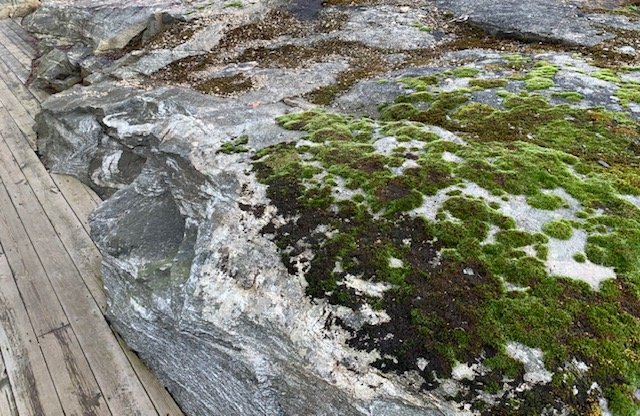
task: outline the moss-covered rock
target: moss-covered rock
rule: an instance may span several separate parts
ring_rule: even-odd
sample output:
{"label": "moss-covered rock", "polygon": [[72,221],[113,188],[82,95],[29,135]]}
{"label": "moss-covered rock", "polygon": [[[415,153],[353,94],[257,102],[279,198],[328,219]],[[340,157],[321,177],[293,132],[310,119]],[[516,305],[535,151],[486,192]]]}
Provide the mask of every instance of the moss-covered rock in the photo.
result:
{"label": "moss-covered rock", "polygon": [[[487,414],[499,410],[508,414],[519,408],[535,415],[550,407],[580,413],[591,411],[599,393],[589,388],[595,381],[614,409],[638,408],[630,392],[639,387],[640,363],[633,351],[640,348],[640,316],[636,305],[640,298],[640,208],[627,200],[625,195],[639,195],[638,155],[632,146],[640,126],[627,115],[603,109],[555,105],[545,96],[524,92],[541,78],[551,86],[559,67],[549,63],[518,59],[525,83],[522,93],[502,92],[499,106],[474,101],[473,90],[465,88],[443,91],[438,87],[447,74],[474,77],[468,84],[480,90],[506,86],[504,82],[482,82],[482,74],[465,68],[445,74],[399,79],[407,93],[381,109],[380,119],[361,119],[317,110],[290,114],[278,119],[282,127],[304,131],[315,146],[294,143],[267,148],[254,156],[254,169],[260,181],[268,186],[268,197],[289,220],[274,233],[286,264],[307,246],[316,253],[306,274],[308,295],[355,309],[368,305],[389,315],[390,321],[357,329],[343,323],[352,333],[351,345],[359,349],[379,351],[382,357],[373,364],[382,370],[400,373],[419,371],[426,389],[434,389],[460,363],[481,363],[487,370],[482,382],[456,399],[471,402]],[[554,276],[548,262],[559,254],[550,250],[550,239],[569,240],[577,229],[588,235],[585,245],[564,260],[585,267],[609,267],[617,279],[604,282],[599,292],[576,277]],[[553,381],[530,389],[517,389],[527,372],[504,351],[510,341],[543,351],[545,367],[553,373]],[[357,290],[346,282],[347,276],[388,285],[381,298]],[[548,219],[536,226],[513,214],[520,210]],[[574,103],[581,95],[570,91],[555,91],[553,95]],[[497,395],[492,406],[473,393],[480,390]],[[460,133],[460,141],[433,130],[432,125]],[[587,371],[568,371],[571,362],[586,362]],[[321,227],[332,230],[327,235],[313,232]],[[422,368],[416,364],[419,357],[428,357]]]}

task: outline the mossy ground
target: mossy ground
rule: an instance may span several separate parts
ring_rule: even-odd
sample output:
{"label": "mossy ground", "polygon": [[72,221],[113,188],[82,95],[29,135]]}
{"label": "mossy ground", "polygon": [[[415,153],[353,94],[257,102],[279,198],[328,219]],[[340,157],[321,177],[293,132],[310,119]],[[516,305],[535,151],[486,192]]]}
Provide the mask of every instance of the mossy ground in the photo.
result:
{"label": "mossy ground", "polygon": [[[565,104],[555,105],[526,84],[522,93],[503,92],[499,108],[472,101],[474,91],[505,87],[504,81],[484,80],[477,70],[462,69],[448,73],[400,80],[407,92],[381,109],[380,119],[358,118],[316,110],[282,116],[278,121],[284,128],[306,132],[305,141],[268,147],[254,154],[254,166],[258,179],[268,186],[268,196],[289,221],[281,227],[267,226],[292,273],[296,270],[290,260],[310,246],[315,255],[305,276],[310,296],[356,309],[365,304],[385,310],[392,320],[352,331],[351,346],[380,352],[382,358],[373,364],[384,371],[419,371],[426,389],[436,388],[457,362],[481,363],[491,370],[468,384],[458,400],[475,400],[474,407],[485,414],[541,414],[552,409],[568,408],[573,415],[593,412],[600,392],[589,387],[596,381],[616,415],[635,414],[640,408],[633,394],[640,383],[640,209],[622,196],[640,194],[640,179],[637,140],[640,126],[627,115],[598,108],[578,108]],[[545,265],[550,238],[570,238],[577,228],[589,234],[584,252],[575,253],[574,260],[615,268],[616,278],[603,282],[598,292],[579,280],[550,275]],[[567,201],[550,191],[561,188],[582,207],[574,218],[559,219],[536,231],[518,228],[515,219],[503,213],[500,203],[464,193],[466,183],[473,183],[497,197],[523,195],[530,206],[547,212],[566,208]],[[525,373],[521,364],[506,354],[505,345],[512,340],[543,351],[546,368],[554,373],[553,382],[516,393]],[[548,63],[513,58],[522,80],[553,80],[557,68]],[[382,298],[358,292],[345,283],[346,275],[393,285]],[[433,220],[417,214],[426,197],[450,190]],[[467,88],[444,92],[437,87],[441,79],[456,74],[474,78]],[[465,144],[448,141],[433,133],[428,126],[435,125],[457,132]],[[477,398],[478,389],[497,394],[493,406]],[[580,371],[566,367],[573,359],[587,364],[588,370]],[[393,145],[382,151],[379,139],[392,137]],[[429,362],[421,371],[416,364],[420,357]],[[318,233],[319,225],[329,226],[331,233]],[[402,267],[390,267],[390,259],[400,260]],[[506,283],[526,289],[506,290]]]}

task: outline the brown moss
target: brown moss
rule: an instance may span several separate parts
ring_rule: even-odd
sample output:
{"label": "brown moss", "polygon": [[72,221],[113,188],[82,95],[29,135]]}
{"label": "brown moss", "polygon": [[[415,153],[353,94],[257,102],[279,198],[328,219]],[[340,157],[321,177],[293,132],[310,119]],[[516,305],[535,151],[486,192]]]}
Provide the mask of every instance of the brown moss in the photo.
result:
{"label": "brown moss", "polygon": [[297,36],[301,35],[304,31],[304,25],[298,20],[288,11],[281,9],[275,9],[266,14],[264,18],[256,22],[235,28],[227,32],[221,40],[219,44],[220,48],[230,48],[256,40],[271,40],[284,35]]}
{"label": "brown moss", "polygon": [[236,74],[231,76],[212,78],[196,84],[194,88],[199,91],[210,94],[223,95],[231,95],[235,93],[247,91],[252,88],[253,84],[251,79],[241,74]]}
{"label": "brown moss", "polygon": [[[640,34],[632,31],[617,30],[615,39],[590,48],[553,44],[528,43],[519,40],[499,38],[488,34],[466,23],[452,23],[446,14],[436,12],[429,15],[427,23],[435,32],[451,34],[451,40],[443,42],[432,48],[403,51],[373,48],[358,42],[349,42],[333,39],[302,46],[293,44],[277,47],[255,46],[255,43],[274,39],[284,36],[301,37],[320,32],[328,32],[339,29],[347,19],[347,14],[339,11],[321,13],[317,20],[301,21],[284,8],[272,11],[259,21],[230,30],[222,39],[219,46],[208,54],[183,59],[175,62],[153,77],[160,80],[194,85],[202,81],[197,78],[210,66],[255,61],[262,67],[298,68],[339,58],[349,60],[349,69],[337,74],[334,84],[318,88],[305,97],[315,104],[328,105],[339,94],[347,90],[358,81],[408,67],[416,67],[435,64],[444,53],[477,48],[499,50],[509,53],[526,54],[554,51],[579,53],[593,58],[597,64],[605,67],[630,66],[640,64],[640,54],[627,55],[617,52],[617,46],[630,45],[640,49]],[[375,4],[375,1],[330,0],[324,5],[347,6],[359,4]],[[495,69],[521,70],[522,62],[505,62]],[[407,57],[402,61],[387,59],[392,55],[396,56],[400,51]],[[249,47],[237,56],[234,51],[241,44]]]}

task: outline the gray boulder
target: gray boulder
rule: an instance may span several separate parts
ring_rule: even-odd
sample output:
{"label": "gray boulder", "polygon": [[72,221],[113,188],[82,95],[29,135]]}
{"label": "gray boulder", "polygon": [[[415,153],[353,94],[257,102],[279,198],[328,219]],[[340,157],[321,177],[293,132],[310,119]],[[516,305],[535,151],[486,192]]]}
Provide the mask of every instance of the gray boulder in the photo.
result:
{"label": "gray boulder", "polygon": [[[81,69],[79,65],[78,60],[73,58],[73,54],[55,48],[50,51],[36,60],[34,67],[36,68],[33,74],[31,84],[35,87],[46,91],[57,92],[65,90],[82,81]],[[81,51],[86,48],[80,46]],[[85,54],[81,52],[79,58]]]}
{"label": "gray boulder", "polygon": [[507,0],[502,1],[480,0],[439,0],[438,5],[443,9],[455,14],[456,18],[470,23],[492,34],[535,42],[539,41],[591,47],[616,37],[616,28],[623,26],[627,29],[638,30],[640,26],[629,22],[627,18],[620,16],[604,16],[600,14],[593,14],[580,8],[583,2],[568,2],[557,0],[533,0],[529,1]]}
{"label": "gray boulder", "polygon": [[330,324],[335,314],[346,315],[343,309],[305,297],[303,275],[291,275],[283,265],[274,243],[260,232],[264,226],[279,216],[265,196],[265,188],[255,181],[246,154],[220,152],[225,142],[251,130],[251,147],[257,149],[292,138],[293,133],[278,128],[273,119],[288,109],[282,102],[248,109],[242,99],[232,103],[181,89],[163,89],[145,92],[112,84],[99,84],[94,87],[74,88],[49,99],[38,119],[40,148],[51,169],[75,174],[106,195],[120,188],[91,215],[92,235],[104,255],[103,278],[109,298],[109,319],[128,342],[157,373],[188,414],[298,415],[303,414],[326,415],[429,415],[456,414],[455,407],[428,394],[414,392],[406,382],[368,368],[369,354],[345,346],[346,331]]}
{"label": "gray boulder", "polygon": [[[132,40],[143,33],[149,25],[150,17],[163,6],[162,4],[153,6],[136,5],[134,1],[131,5],[113,7],[113,5],[88,6],[62,5],[45,5],[24,19],[23,24],[27,30],[36,35],[54,40],[59,44],[74,44],[78,42],[82,42],[91,47],[94,53],[103,53],[108,51],[121,49],[128,45]],[[158,19],[153,18],[153,23]],[[152,27],[157,28],[157,24]]]}

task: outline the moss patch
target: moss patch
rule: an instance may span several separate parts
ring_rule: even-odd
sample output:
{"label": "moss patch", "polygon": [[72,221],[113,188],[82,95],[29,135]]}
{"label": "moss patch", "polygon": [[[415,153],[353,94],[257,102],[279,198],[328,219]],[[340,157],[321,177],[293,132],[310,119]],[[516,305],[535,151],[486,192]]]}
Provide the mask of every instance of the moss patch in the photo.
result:
{"label": "moss patch", "polygon": [[[305,276],[308,296],[356,309],[365,304],[385,310],[392,320],[380,325],[366,325],[356,331],[342,323],[351,333],[351,346],[380,352],[382,358],[373,364],[382,370],[395,372],[420,371],[424,389],[436,388],[439,379],[449,377],[454,363],[482,361],[490,370],[458,400],[476,400],[475,406],[485,414],[522,412],[540,415],[544,409],[568,407],[576,415],[591,411],[598,397],[588,388],[596,381],[613,407],[638,409],[630,392],[639,387],[640,363],[633,351],[640,349],[640,209],[622,198],[623,194],[639,195],[638,156],[633,145],[639,125],[624,114],[553,104],[540,95],[503,93],[500,108],[472,102],[473,89],[439,91],[441,73],[400,80],[407,93],[381,108],[380,119],[359,118],[316,110],[283,116],[277,120],[285,128],[303,131],[313,146],[291,143],[267,148],[254,155],[254,170],[282,215],[292,219],[282,226],[269,225],[265,231],[273,235],[292,274],[297,270],[292,259],[308,246],[316,253]],[[576,253],[574,259],[616,268],[617,279],[605,282],[598,293],[579,281],[548,276],[546,265],[549,238],[569,239],[577,227],[589,235],[584,253]],[[525,370],[506,355],[505,345],[510,340],[543,350],[546,367],[555,373],[551,384],[504,395],[492,406],[478,399],[477,390],[498,392],[504,383],[514,390],[522,380]],[[517,228],[515,219],[503,214],[500,198],[523,194],[529,206],[548,211],[566,207],[566,200],[550,191],[561,187],[583,207],[576,218],[548,222],[541,233]],[[347,275],[392,285],[381,299],[358,292],[344,283]],[[516,61],[525,79],[551,79],[558,70],[553,65],[522,60]],[[434,195],[443,196],[434,218],[416,215],[413,211]],[[447,140],[429,131],[429,124],[455,131],[466,141],[465,145]],[[590,369],[585,374],[561,369],[574,359],[586,362]],[[485,189],[493,200],[467,193],[464,185],[471,183]],[[396,139],[384,152],[377,150],[381,136]],[[504,281],[528,289],[524,291],[506,291]],[[416,363],[420,357],[430,361],[421,372]],[[390,268],[390,258],[401,260],[402,267]],[[611,167],[605,170],[599,161],[606,161]],[[455,162],[444,154],[456,155]]]}
{"label": "moss patch", "polygon": [[527,198],[527,203],[531,206],[535,208],[547,210],[555,210],[561,208],[565,205],[565,201],[561,197],[557,195],[541,193],[536,194],[532,195]]}
{"label": "moss patch", "polygon": [[566,221],[562,220],[553,221],[546,223],[543,227],[543,231],[548,235],[554,238],[562,240],[567,240],[571,238],[573,234],[573,229],[570,223]]}
{"label": "moss patch", "polygon": [[237,75],[213,78],[197,83],[194,88],[202,92],[219,95],[230,95],[232,94],[246,91],[252,88],[253,84],[252,80],[241,74],[235,74]]}

